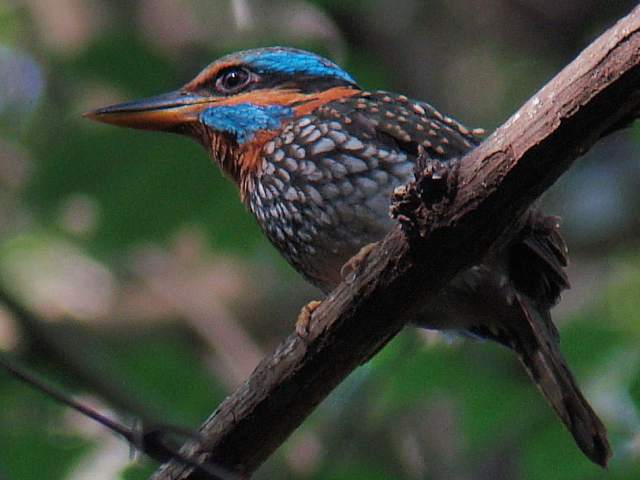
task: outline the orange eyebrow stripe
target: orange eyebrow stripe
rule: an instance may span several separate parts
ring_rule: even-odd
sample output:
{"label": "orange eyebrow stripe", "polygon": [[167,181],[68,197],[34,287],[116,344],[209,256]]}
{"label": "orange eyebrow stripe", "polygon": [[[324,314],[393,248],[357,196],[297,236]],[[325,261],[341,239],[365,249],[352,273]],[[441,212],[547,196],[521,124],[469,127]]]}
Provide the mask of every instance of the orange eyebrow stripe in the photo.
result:
{"label": "orange eyebrow stripe", "polygon": [[308,114],[315,110],[317,108],[329,102],[353,96],[361,92],[360,90],[349,87],[335,87],[324,91],[309,95],[307,97],[306,101],[300,105],[294,108],[297,117]]}
{"label": "orange eyebrow stripe", "polygon": [[294,89],[274,89],[256,90],[220,99],[216,99],[212,101],[213,106],[231,105],[235,105],[243,103],[248,103],[265,106],[272,105],[290,106],[294,104],[299,104],[293,108],[297,116],[308,114],[316,108],[325,103],[354,95],[361,91],[350,87],[341,86],[332,88],[322,92],[307,94]]}
{"label": "orange eyebrow stripe", "polygon": [[210,65],[204,69],[194,78],[183,87],[184,90],[191,91],[195,91],[207,83],[213,80],[217,76],[220,71],[233,66],[239,65],[240,63],[236,61],[228,61],[230,62],[216,63]]}

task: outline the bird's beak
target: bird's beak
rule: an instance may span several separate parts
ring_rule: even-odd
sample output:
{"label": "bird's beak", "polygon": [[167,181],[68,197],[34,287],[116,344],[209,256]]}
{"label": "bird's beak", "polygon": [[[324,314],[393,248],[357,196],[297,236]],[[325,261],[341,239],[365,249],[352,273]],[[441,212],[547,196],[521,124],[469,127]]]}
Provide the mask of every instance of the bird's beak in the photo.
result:
{"label": "bird's beak", "polygon": [[200,113],[213,103],[213,98],[180,91],[176,91],[154,97],[122,103],[98,109],[85,113],[84,116],[92,120],[114,125],[140,129],[170,131],[198,122]]}

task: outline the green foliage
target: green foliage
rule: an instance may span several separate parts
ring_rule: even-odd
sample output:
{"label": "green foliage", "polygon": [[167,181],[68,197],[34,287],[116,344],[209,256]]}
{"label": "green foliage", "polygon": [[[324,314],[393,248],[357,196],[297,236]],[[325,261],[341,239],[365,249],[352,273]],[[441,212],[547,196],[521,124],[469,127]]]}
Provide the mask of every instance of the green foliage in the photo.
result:
{"label": "green foliage", "polygon": [[158,421],[175,425],[190,426],[195,429],[200,423],[224,397],[224,391],[213,380],[205,368],[196,348],[192,345],[188,336],[180,335],[180,332],[168,330],[163,332],[147,333],[143,338],[115,339],[108,341],[110,356],[113,360],[112,370],[119,372],[119,379],[128,390],[144,393],[145,403],[153,407],[153,411],[163,414]]}
{"label": "green foliage", "polygon": [[67,433],[68,428],[63,425],[66,411],[26,385],[20,384],[2,374],[0,378],[0,422],[3,427],[3,432],[0,436],[0,472],[8,478],[33,479],[42,478],[42,472],[47,472],[48,478],[64,478],[65,473],[90,449],[90,443],[82,439],[76,434]]}
{"label": "green foliage", "polygon": [[[18,339],[0,347],[17,353],[35,369],[74,394],[100,397],[127,421],[144,415],[193,429],[212,412],[228,391],[218,368],[211,369],[212,349],[193,328],[180,324],[184,314],[156,299],[133,257],[141,244],[163,252],[163,262],[195,272],[204,264],[222,262],[223,280],[211,281],[211,297],[223,297],[210,326],[215,335],[217,315],[236,314],[241,329],[267,352],[277,340],[272,331],[281,331],[307,296],[273,250],[237,197],[237,191],[195,142],[177,136],[120,130],[87,122],[80,113],[103,102],[148,96],[174,89],[219,53],[257,41],[268,45],[285,34],[279,30],[213,42],[207,17],[205,32],[168,47],[142,18],[140,2],[105,2],[114,17],[68,52],[51,44],[31,8],[0,5],[0,44],[26,51],[38,62],[47,79],[47,89],[36,110],[16,117],[0,110],[0,281],[46,319],[42,323],[78,339],[77,349],[52,352],[35,333],[19,321],[0,318],[18,332]],[[321,447],[306,450],[308,464],[299,466],[285,453],[300,446],[294,437],[258,472],[257,478],[369,479],[493,478],[490,472],[501,472],[504,478],[563,480],[639,478],[640,352],[640,256],[632,238],[621,247],[613,235],[606,249],[579,252],[577,264],[588,259],[605,264],[607,273],[583,299],[583,306],[560,318],[563,353],[610,430],[615,456],[606,474],[589,463],[578,450],[510,352],[493,344],[462,340],[426,342],[409,328],[336,390],[302,427],[302,433],[313,435]],[[496,125],[561,66],[605,18],[589,19],[586,26],[557,27],[549,45],[521,27],[509,33],[508,4],[477,19],[469,2],[432,2],[405,23],[413,27],[397,32],[374,12],[394,12],[394,2],[316,0],[310,3],[335,20],[333,35],[343,31],[348,70],[366,87],[410,86],[436,105],[463,84],[471,90],[478,79],[463,58],[493,59],[481,85],[495,84],[500,93],[486,92],[487,100],[471,109],[489,125]],[[81,460],[101,449],[102,442],[69,426],[68,412],[0,371],[0,478],[66,479]],[[147,294],[147,308],[162,320],[142,311],[111,308],[107,319],[61,311],[27,292],[43,278],[54,278],[46,259],[62,252],[80,254],[114,284],[113,304],[123,300],[133,285]],[[80,195],[94,205],[94,227],[79,232],[64,226],[65,204]],[[188,244],[181,256],[171,250],[179,233],[195,226],[205,233],[204,254]],[[411,72],[395,71],[396,61],[417,52],[425,57],[409,60],[428,64],[424,78],[414,79]],[[120,477],[130,480],[147,478],[157,466],[150,461],[133,462]],[[10,180],[4,160],[10,157],[27,172],[24,179]],[[553,29],[553,20],[522,9],[517,15],[532,15],[527,24]],[[78,357],[96,380],[93,384],[72,368]],[[42,271],[35,280],[23,273],[35,257]],[[640,142],[639,127],[625,139],[630,150]],[[217,290],[232,289],[239,277],[244,283],[226,298]],[[295,38],[297,46],[320,43],[316,38]],[[178,276],[173,289],[193,289]],[[463,73],[450,85],[453,67]],[[179,2],[182,8],[198,11],[190,2]],[[430,67],[439,54],[441,71]],[[397,59],[389,54],[391,44],[396,47]],[[638,205],[637,197],[628,199],[627,205]],[[167,38],[176,32],[164,25]],[[99,389],[101,383],[121,390]]]}

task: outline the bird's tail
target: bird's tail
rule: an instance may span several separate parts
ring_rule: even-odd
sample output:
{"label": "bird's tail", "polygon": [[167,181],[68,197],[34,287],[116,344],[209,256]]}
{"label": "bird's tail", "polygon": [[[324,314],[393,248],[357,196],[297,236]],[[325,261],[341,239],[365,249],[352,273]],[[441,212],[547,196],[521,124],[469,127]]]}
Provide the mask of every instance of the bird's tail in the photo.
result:
{"label": "bird's tail", "polygon": [[580,449],[595,463],[605,467],[611,453],[605,428],[580,391],[560,351],[558,333],[552,321],[549,310],[559,300],[560,292],[570,286],[564,269],[568,263],[566,246],[559,232],[559,218],[546,216],[535,210],[530,210],[524,227],[509,248],[509,276],[515,290],[512,305],[511,321],[501,323],[502,328],[510,329],[505,336],[508,340],[507,345],[517,353],[521,362],[534,382],[571,433]]}
{"label": "bird's tail", "polygon": [[579,447],[589,459],[605,468],[611,454],[605,428],[580,391],[559,349],[557,340],[553,331],[549,331],[548,327],[551,323],[548,310],[542,310],[533,305],[529,300],[522,296],[516,294],[516,306],[519,305],[523,317],[521,322],[517,322],[518,328],[506,335],[509,339],[509,345],[517,354],[521,362],[532,379],[574,438]]}
{"label": "bird's tail", "polygon": [[567,263],[567,248],[558,230],[558,218],[543,215],[532,209],[525,218],[522,231],[506,247],[506,251],[499,253],[493,263],[488,263],[474,267],[456,277],[425,310],[418,324],[427,328],[458,331],[499,342],[515,352],[531,378],[573,436],[580,449],[595,463],[605,467],[611,454],[605,428],[580,391],[560,351],[558,332],[551,319],[550,310],[557,301],[561,292],[569,286],[565,270]]}

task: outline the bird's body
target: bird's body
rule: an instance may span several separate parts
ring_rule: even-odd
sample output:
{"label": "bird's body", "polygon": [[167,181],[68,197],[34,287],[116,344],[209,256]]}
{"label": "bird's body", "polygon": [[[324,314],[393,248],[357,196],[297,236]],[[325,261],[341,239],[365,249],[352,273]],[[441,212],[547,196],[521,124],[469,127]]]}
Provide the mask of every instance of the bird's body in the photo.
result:
{"label": "bird's body", "polygon": [[250,177],[246,202],[270,240],[297,270],[324,291],[332,290],[341,280],[340,269],[363,246],[381,239],[394,225],[389,215],[391,192],[399,185],[406,184],[413,176],[418,144],[435,158],[444,159],[458,157],[475,145],[476,139],[462,126],[441,116],[427,104],[410,101],[405,97],[383,92],[349,92],[348,96],[325,103],[312,112],[287,122],[279,132],[262,146],[261,166]]}
{"label": "bird's body", "polygon": [[[394,93],[362,91],[350,75],[323,57],[298,50],[279,47],[238,52],[214,62],[179,91],[161,97],[109,107],[90,113],[90,117],[109,123],[141,128],[179,132],[196,138],[207,149],[224,172],[238,185],[241,197],[270,241],[298,271],[326,293],[342,281],[342,266],[365,245],[381,239],[394,225],[388,213],[392,190],[412,179],[415,163],[422,151],[427,158],[445,162],[462,156],[479,143],[479,131],[471,131],[427,104]],[[525,218],[521,231],[484,262],[459,275],[424,310],[420,325],[430,328],[459,331],[471,335],[492,339],[514,350],[530,375],[573,435],[581,449],[595,462],[604,465],[610,453],[604,428],[578,389],[559,351],[558,337],[548,312],[568,283],[564,269],[566,265],[566,247],[557,230],[557,220],[532,211]]]}

